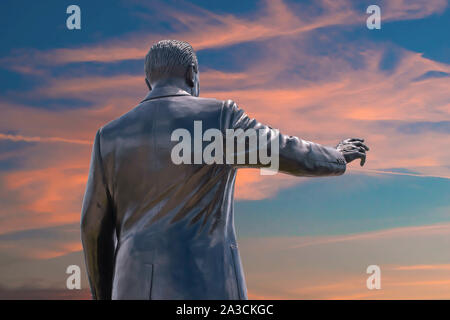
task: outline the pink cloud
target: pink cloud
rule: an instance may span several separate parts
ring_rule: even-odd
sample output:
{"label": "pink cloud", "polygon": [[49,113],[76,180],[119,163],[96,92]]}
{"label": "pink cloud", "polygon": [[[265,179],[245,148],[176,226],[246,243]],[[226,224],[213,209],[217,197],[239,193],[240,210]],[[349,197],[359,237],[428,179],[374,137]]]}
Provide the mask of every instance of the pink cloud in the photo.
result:
{"label": "pink cloud", "polygon": [[[32,51],[3,59],[3,64],[9,65],[16,70],[30,73],[37,72],[30,69],[18,66],[28,60],[39,61],[43,64],[55,65],[76,62],[86,62],[93,61],[110,62],[134,59],[142,59],[153,42],[166,38],[184,39],[192,44],[196,50],[228,46],[235,44],[301,34],[320,28],[336,25],[345,25],[364,24],[367,17],[366,12],[356,11],[351,2],[347,0],[331,1],[325,0],[314,2],[314,6],[305,4],[287,4],[281,0],[264,1],[264,6],[256,10],[252,18],[240,18],[230,14],[220,15],[193,5],[189,5],[195,14],[159,3],[158,16],[165,15],[169,19],[173,19],[183,26],[171,34],[162,35],[137,33],[128,34],[124,39],[109,40],[102,43],[73,49],[63,48],[46,51]],[[383,11],[383,19],[391,20],[419,19],[443,11],[448,3],[444,0],[413,0],[409,1],[386,1],[381,4]],[[146,19],[154,19],[153,15],[149,17],[142,13]],[[318,11],[312,9],[320,9],[321,13],[317,15]],[[156,8],[152,3],[151,10]]]}
{"label": "pink cloud", "polygon": [[[202,96],[224,99],[233,99],[253,117],[279,129],[283,133],[329,145],[335,145],[339,139],[362,134],[371,148],[366,168],[360,168],[350,165],[347,172],[400,175],[390,168],[407,168],[419,176],[450,177],[448,149],[441,147],[450,142],[448,134],[430,131],[413,137],[392,127],[372,125],[382,121],[400,121],[407,123],[450,120],[449,78],[432,78],[415,81],[430,70],[450,73],[450,66],[424,58],[418,54],[387,44],[368,44],[364,47],[351,43],[331,56],[315,56],[291,41],[292,33],[299,37],[306,31],[325,25],[350,23],[345,19],[356,14],[347,2],[321,2],[325,10],[322,16],[308,16],[308,8],[299,16],[294,9],[282,2],[268,2],[258,15],[251,19],[238,18],[231,15],[222,16],[207,12],[194,16],[175,11],[170,14],[202,32],[188,39],[199,49],[245,42],[254,39],[272,39],[259,44],[268,52],[265,56],[251,62],[245,70],[229,73],[210,69],[202,73]],[[99,127],[133,108],[145,94],[143,76],[122,75],[106,77],[87,75],[80,77],[42,78],[43,85],[23,95],[39,98],[71,98],[91,102],[92,108],[48,110],[2,100],[0,127],[3,132],[20,132],[16,134],[0,133],[0,139],[39,143],[30,149],[17,151],[25,161],[25,168],[3,176],[6,186],[21,196],[22,203],[4,213],[12,218],[3,226],[3,231],[29,227],[34,224],[41,225],[75,222],[79,219],[79,202],[84,188],[90,155],[90,143]],[[144,57],[144,48],[135,51],[133,43],[149,44],[141,38],[131,36],[119,41],[80,49],[65,49],[45,52],[49,60],[56,63],[97,59],[108,61]],[[280,174],[275,177],[261,177],[257,170],[242,170],[237,177],[236,199],[261,199],[273,196],[279,191],[305,181]],[[419,17],[416,9],[425,6],[422,17],[443,9],[442,1],[417,1],[397,5],[390,15],[392,19],[404,19],[411,11],[414,17]],[[401,57],[395,69],[389,73],[379,70],[379,64],[387,49],[397,49]],[[281,76],[295,63],[303,65],[308,75],[316,75],[317,80],[309,81],[302,75],[290,72],[288,80]],[[364,68],[355,69],[347,58],[348,52],[358,52],[364,61]],[[35,195],[36,184],[45,194],[40,198]],[[14,211],[29,211],[29,215],[14,215]],[[279,84],[274,87],[269,85],[275,76]],[[66,150],[65,154],[50,147]],[[217,25],[210,24],[211,19],[217,20]],[[4,159],[14,154],[1,154]],[[182,32],[175,38],[184,38]]]}

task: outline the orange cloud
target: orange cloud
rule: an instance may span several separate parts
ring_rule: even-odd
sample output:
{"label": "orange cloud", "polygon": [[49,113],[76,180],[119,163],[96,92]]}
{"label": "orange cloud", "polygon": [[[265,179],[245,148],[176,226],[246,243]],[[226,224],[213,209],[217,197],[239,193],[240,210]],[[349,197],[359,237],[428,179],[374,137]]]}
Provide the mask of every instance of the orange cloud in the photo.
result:
{"label": "orange cloud", "polygon": [[[383,133],[376,127],[369,127],[371,122],[383,120],[408,122],[421,121],[440,121],[448,117],[450,96],[445,88],[448,84],[448,78],[435,78],[419,81],[412,81],[431,69],[450,73],[448,66],[424,58],[417,54],[406,51],[395,70],[389,74],[380,71],[378,66],[384,51],[383,47],[366,49],[366,69],[353,70],[345,61],[338,61],[339,67],[334,69],[331,79],[310,83],[297,88],[294,83],[284,84],[284,88],[267,88],[266,83],[272,75],[282,71],[289,63],[290,59],[302,58],[308,63],[317,64],[319,69],[330,69],[337,61],[308,56],[287,46],[278,60],[273,50],[275,65],[263,60],[255,63],[248,71],[229,74],[212,70],[203,74],[203,78],[219,87],[224,79],[228,79],[223,88],[235,88],[244,83],[254,87],[243,90],[230,90],[214,91],[207,89],[204,95],[223,99],[234,98],[252,117],[278,128],[284,133],[293,134],[305,139],[333,145],[342,137],[363,134],[371,148],[367,168],[358,169],[351,166],[347,171],[371,174],[404,174],[383,169],[406,168],[416,172],[418,176],[450,177],[448,150],[441,147],[450,137],[446,133],[432,132],[415,136],[398,132],[393,128],[383,128]],[[68,97],[89,99],[97,108],[57,111],[45,110],[7,103],[3,104],[4,117],[0,121],[0,127],[12,131],[20,130],[20,135],[1,134],[0,139],[35,142],[40,143],[23,156],[34,170],[27,169],[5,175],[6,187],[21,194],[22,202],[7,215],[11,216],[3,226],[3,231],[35,225],[39,226],[61,224],[78,221],[82,195],[88,167],[91,140],[98,127],[132,108],[138,102],[142,84],[140,77],[128,76],[107,77],[88,77],[67,79],[62,86],[58,79],[50,80],[46,86],[36,89],[33,95],[53,98]],[[236,199],[256,200],[273,196],[280,190],[302,182],[304,180],[280,174],[274,177],[262,177],[257,170],[241,170],[238,175],[236,189]],[[69,152],[70,156],[60,154],[56,157],[50,157],[45,142],[55,142],[85,145],[82,153]],[[29,215],[14,215],[13,210],[30,211]],[[34,188],[35,184],[40,186],[39,192]],[[36,152],[42,155],[36,158]]]}
{"label": "orange cloud", "polygon": [[[130,34],[124,39],[109,40],[103,43],[74,49],[63,48],[46,51],[37,51],[4,59],[2,64],[9,65],[16,70],[32,73],[29,68],[24,68],[21,64],[28,60],[39,61],[44,64],[62,64],[76,62],[88,62],[93,61],[110,62],[134,59],[142,59],[149,48],[150,44],[163,38],[183,39],[191,43],[196,50],[228,46],[241,43],[265,40],[279,37],[297,35],[328,26],[364,24],[367,17],[365,13],[355,9],[351,1],[345,0],[333,1],[325,0],[314,2],[315,9],[320,8],[321,14],[318,16],[312,5],[304,4],[287,4],[280,0],[266,0],[264,6],[255,12],[252,19],[246,18],[239,18],[233,15],[220,15],[190,4],[189,9],[181,11],[177,8],[167,6],[162,3],[157,4],[158,16],[165,15],[169,19],[173,19],[183,26],[173,33],[164,36],[145,33]],[[381,4],[383,11],[383,18],[387,21],[423,18],[432,14],[442,12],[448,4],[445,0],[412,0],[410,1],[386,1]],[[148,19],[154,20],[154,17],[143,14]],[[150,10],[155,11],[155,5],[151,4]]]}
{"label": "orange cloud", "polygon": [[[309,17],[307,6],[286,4],[280,1],[268,1],[257,17],[247,19],[201,11],[197,16],[173,10],[168,14],[200,31],[195,35],[178,32],[173,37],[190,40],[197,49],[216,47],[256,40],[268,52],[265,56],[251,61],[245,70],[230,73],[210,69],[202,73],[202,95],[222,99],[233,99],[252,116],[288,134],[333,146],[342,138],[362,135],[371,147],[366,168],[358,169],[349,166],[348,172],[375,174],[401,174],[388,169],[405,168],[420,176],[450,177],[448,149],[442,147],[450,142],[450,137],[446,132],[432,131],[417,135],[399,132],[396,125],[386,126],[383,121],[411,124],[422,121],[433,122],[450,120],[449,78],[419,78],[430,71],[450,72],[450,66],[424,58],[419,54],[384,44],[360,46],[349,42],[342,51],[328,57],[312,55],[292,41],[292,35],[306,35],[306,31],[329,25],[353,23],[366,17],[355,12],[348,1],[322,1],[323,15]],[[11,204],[2,216],[8,217],[2,227],[3,232],[27,227],[61,224],[78,221],[90,155],[90,144],[98,127],[131,109],[145,94],[144,77],[131,75],[102,76],[86,74],[82,77],[42,78],[43,85],[22,95],[45,99],[72,98],[90,102],[90,108],[48,110],[3,100],[0,122],[0,139],[38,143],[29,149],[10,152],[0,155],[4,159],[19,154],[24,161],[24,168],[5,174],[2,178],[7,189],[20,195],[21,203]],[[52,63],[65,63],[75,61],[142,59],[148,42],[140,36],[131,36],[111,43],[78,49],[60,49],[41,53]],[[274,196],[278,190],[290,187],[305,180],[280,174],[275,177],[262,177],[257,170],[241,170],[237,177],[236,198],[254,200]],[[441,11],[445,6],[441,0],[388,4],[393,9],[386,12],[389,19],[417,18]],[[396,68],[389,73],[380,70],[379,65],[385,52],[393,48],[398,50],[401,57]],[[293,63],[300,63],[308,74],[317,76],[313,81],[305,79],[304,75],[289,72],[289,79],[283,76]],[[348,52],[358,52],[364,61],[363,68],[356,68],[346,59]],[[279,80],[277,86],[270,85],[274,78]]]}
{"label": "orange cloud", "polygon": [[365,240],[388,239],[413,234],[417,236],[422,235],[426,236],[435,235],[450,235],[450,224],[437,224],[433,225],[430,225],[406,227],[395,228],[357,234],[352,234],[340,236],[322,237],[303,237],[300,242],[290,244],[292,248],[297,248],[327,244],[354,241]]}
{"label": "orange cloud", "polygon": [[66,255],[70,253],[77,252],[82,250],[82,246],[81,241],[71,242],[63,242],[59,243],[55,241],[54,243],[49,244],[49,247],[37,248],[31,248],[23,253],[25,257],[33,259],[51,259],[59,257]]}
{"label": "orange cloud", "polygon": [[397,266],[392,268],[393,270],[406,271],[428,270],[450,270],[450,264],[440,264],[436,265],[417,265],[401,266]]}
{"label": "orange cloud", "polygon": [[19,135],[5,134],[0,134],[0,140],[8,140],[18,142],[16,141],[33,142],[59,142],[68,143],[81,144],[90,145],[93,143],[90,141],[86,140],[72,139],[68,139],[56,137],[28,137]]}
{"label": "orange cloud", "polygon": [[[399,125],[413,125],[418,122],[436,123],[450,120],[450,105],[449,78],[422,77],[430,71],[450,73],[450,66],[424,58],[420,55],[385,43],[363,45],[347,42],[345,48],[326,56],[317,56],[307,52],[309,32],[335,25],[365,24],[365,12],[357,12],[350,1],[320,1],[321,15],[315,14],[308,4],[287,4],[282,1],[268,1],[253,16],[243,18],[232,15],[220,15],[195,7],[196,14],[171,9],[158,11],[183,24],[183,29],[164,35],[138,33],[79,48],[62,48],[45,51],[31,51],[1,60],[11,69],[29,76],[39,76],[43,85],[19,95],[30,100],[29,105],[12,102],[4,96],[1,100],[0,140],[31,142],[27,148],[2,152],[0,159],[21,158],[21,167],[0,173],[2,203],[0,234],[32,229],[78,223],[90,156],[90,144],[98,127],[130,110],[146,93],[142,75],[99,76],[95,75],[50,77],[44,68],[68,63],[94,61],[109,62],[143,58],[151,43],[164,37],[188,40],[196,50],[222,47],[255,41],[266,54],[250,61],[245,69],[238,72],[227,72],[210,69],[201,73],[202,95],[223,99],[233,99],[252,116],[288,134],[334,146],[340,138],[362,134],[371,148],[366,168],[355,168],[352,164],[347,171],[371,174],[408,175],[450,178],[449,149],[444,147],[450,143],[448,132],[430,130],[416,135],[399,131]],[[450,240],[450,224],[440,224],[327,237],[323,236],[259,239],[242,239],[240,244],[248,279],[250,298],[292,299],[311,298],[337,299],[450,297],[448,263],[440,253],[447,251]],[[236,199],[256,200],[274,196],[278,191],[300,183],[305,180],[280,174],[274,177],[259,176],[259,170],[239,170],[236,188]],[[63,258],[82,249],[77,236],[56,241],[40,242],[2,242],[0,249],[9,256],[19,256],[40,261]],[[417,0],[413,1],[387,1],[382,3],[383,21],[421,18],[442,11],[448,3],[443,0]],[[89,108],[51,110],[33,107],[33,99],[62,99],[77,99],[91,103]],[[365,287],[365,266],[377,262],[383,269],[382,291],[369,291]],[[379,67],[385,53],[392,48],[398,50],[401,57],[393,70],[386,72]],[[362,66],[356,69],[348,59],[354,53],[361,54]],[[396,173],[392,168],[406,168],[415,173]],[[17,271],[10,267],[7,279],[17,277]],[[293,65],[302,67],[303,73],[297,74],[290,69]],[[30,274],[24,266],[21,274]],[[323,34],[317,42],[327,40]]]}
{"label": "orange cloud", "polygon": [[87,175],[90,158],[90,147],[84,145],[60,144],[56,148],[54,144],[39,143],[28,149],[24,159],[24,169],[3,172],[0,177],[0,185],[3,198],[3,204],[1,217],[0,234],[21,230],[32,229],[78,222],[80,218],[81,203],[87,179]]}

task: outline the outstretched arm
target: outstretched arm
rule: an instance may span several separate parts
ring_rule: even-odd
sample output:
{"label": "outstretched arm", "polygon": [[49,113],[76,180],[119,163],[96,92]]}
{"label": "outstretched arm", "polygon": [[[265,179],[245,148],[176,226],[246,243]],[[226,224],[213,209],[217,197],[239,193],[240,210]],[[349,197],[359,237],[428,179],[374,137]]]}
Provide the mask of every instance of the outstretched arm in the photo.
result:
{"label": "outstretched arm", "polygon": [[96,135],[92,151],[91,161],[89,175],[85,194],[82,207],[81,224],[81,234],[88,275],[93,299],[111,299],[114,252],[115,248],[114,239],[114,222],[111,202],[111,197],[107,188],[102,163],[100,148],[100,129]]}
{"label": "outstretched arm", "polygon": [[[256,145],[250,143],[250,139],[245,140],[245,156],[247,160],[250,159],[250,153],[254,152],[259,155],[262,145],[268,149],[270,154],[277,154],[278,160],[278,170],[285,173],[298,176],[319,176],[340,175],[345,172],[347,163],[359,157],[364,153],[365,159],[365,147],[361,141],[352,141],[344,140],[346,149],[353,154],[346,155],[342,149],[325,146],[298,138],[299,137],[284,135],[273,129],[251,118],[231,100],[227,100],[224,104],[222,112],[221,126],[225,136],[227,128],[236,131],[242,129],[240,136],[235,140],[243,139],[245,135],[246,130],[252,129],[264,133],[263,143],[260,143],[261,137],[258,137],[258,143]],[[244,163],[239,163],[238,158],[240,153],[237,145],[232,151],[230,156],[230,148],[225,148],[226,157],[233,157],[233,165],[237,167],[269,167],[269,165],[262,163],[260,157],[255,164],[249,164],[249,160]],[[278,150],[270,150],[275,148]],[[275,144],[271,143],[274,140]]]}

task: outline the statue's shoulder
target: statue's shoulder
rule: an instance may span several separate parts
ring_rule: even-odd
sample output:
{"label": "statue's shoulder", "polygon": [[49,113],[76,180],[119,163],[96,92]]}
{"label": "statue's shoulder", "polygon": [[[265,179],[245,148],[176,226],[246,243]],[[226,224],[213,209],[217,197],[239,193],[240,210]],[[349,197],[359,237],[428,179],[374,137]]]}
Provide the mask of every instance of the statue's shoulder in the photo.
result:
{"label": "statue's shoulder", "polygon": [[225,102],[224,101],[219,99],[207,97],[191,97],[193,96],[189,97],[189,98],[194,100],[201,104],[221,105]]}
{"label": "statue's shoulder", "polygon": [[230,109],[237,108],[237,105],[234,100],[230,99],[224,99],[226,100],[214,98],[193,97],[192,97],[194,99],[195,99],[201,103],[213,105],[217,106],[223,109]]}
{"label": "statue's shoulder", "polygon": [[135,108],[131,110],[110,121],[105,124],[102,128],[102,130],[103,132],[108,131],[113,131],[119,127],[121,127],[122,123],[127,122],[127,119],[131,117],[134,112]]}
{"label": "statue's shoulder", "polygon": [[198,111],[202,111],[215,112],[213,111],[221,112],[225,103],[225,101],[220,99],[207,97],[196,97],[190,96],[185,98],[192,100],[192,105],[193,105],[197,106],[198,110]]}

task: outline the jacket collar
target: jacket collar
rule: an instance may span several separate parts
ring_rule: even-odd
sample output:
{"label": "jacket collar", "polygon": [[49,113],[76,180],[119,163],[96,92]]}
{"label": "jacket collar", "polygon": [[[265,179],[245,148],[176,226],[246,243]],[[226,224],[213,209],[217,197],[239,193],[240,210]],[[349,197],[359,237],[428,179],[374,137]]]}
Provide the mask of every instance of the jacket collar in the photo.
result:
{"label": "jacket collar", "polygon": [[150,91],[147,95],[141,102],[147,101],[152,99],[165,97],[172,96],[179,96],[190,95],[189,93],[179,88],[175,87],[167,86],[162,87],[156,88]]}

